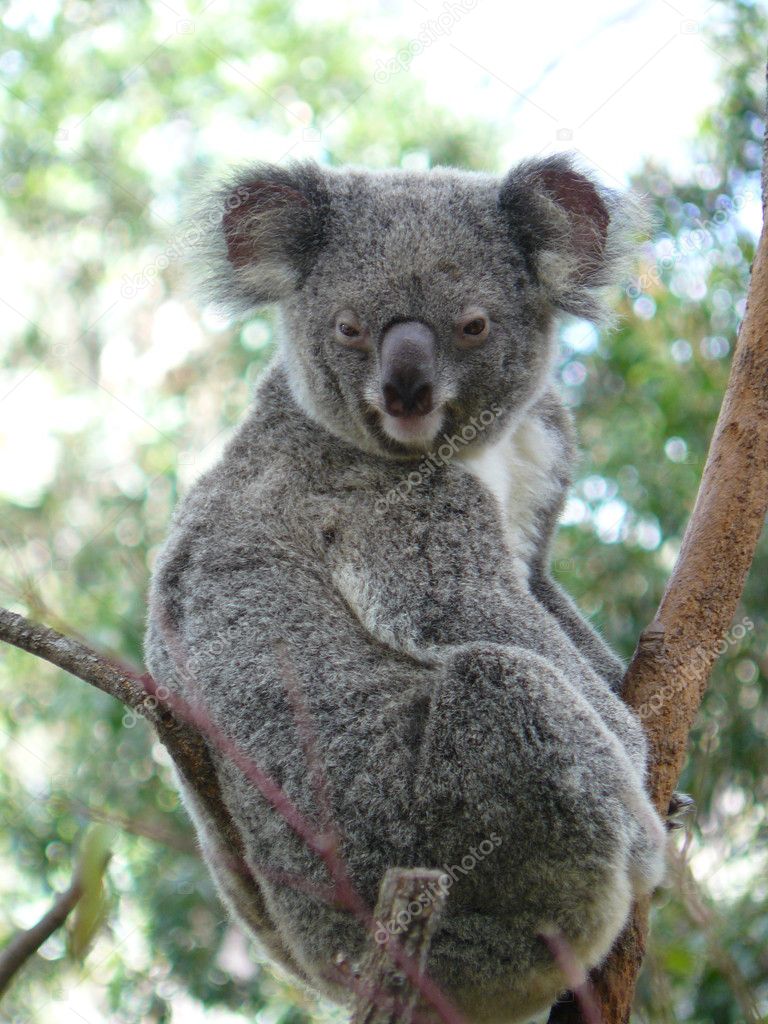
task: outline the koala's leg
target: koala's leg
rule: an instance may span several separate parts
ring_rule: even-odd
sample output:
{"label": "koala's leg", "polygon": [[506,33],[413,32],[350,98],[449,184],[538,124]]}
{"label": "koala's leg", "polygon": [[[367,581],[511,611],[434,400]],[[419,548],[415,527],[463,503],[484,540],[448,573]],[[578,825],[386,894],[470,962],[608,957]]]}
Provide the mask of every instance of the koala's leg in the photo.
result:
{"label": "koala's leg", "polygon": [[175,770],[177,783],[185,806],[195,826],[202,854],[213,879],[220,897],[230,914],[251,937],[255,937],[264,948],[267,954],[294,977],[307,982],[306,975],[297,963],[284,942],[268,912],[260,886],[246,863],[235,851],[227,849],[199,799],[180,774]]}
{"label": "koala's leg", "polygon": [[[648,870],[662,872],[665,833],[643,790],[641,777],[620,742],[585,696],[545,659],[518,648],[478,643],[456,648],[432,697],[415,784],[416,805],[423,816],[435,864],[461,863],[468,844],[498,837],[498,848],[452,889],[448,902],[448,917],[436,943],[436,973],[450,979],[458,965],[472,947],[492,949],[510,973],[503,983],[531,985],[530,973],[551,968],[552,957],[541,936],[549,931],[561,935],[584,972],[602,960],[627,918],[637,880],[637,856],[656,850],[658,866]],[[564,979],[556,977],[547,996],[554,998]],[[492,966],[486,980],[477,968],[477,983],[493,983]]]}

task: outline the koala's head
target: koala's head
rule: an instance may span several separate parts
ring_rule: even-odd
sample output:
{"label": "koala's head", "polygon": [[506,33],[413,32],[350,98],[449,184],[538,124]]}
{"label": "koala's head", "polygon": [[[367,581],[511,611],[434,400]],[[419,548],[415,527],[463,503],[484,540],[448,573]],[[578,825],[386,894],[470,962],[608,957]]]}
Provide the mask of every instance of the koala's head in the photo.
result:
{"label": "koala's head", "polygon": [[404,458],[427,450],[438,435],[455,432],[482,416],[484,442],[522,414],[547,385],[552,365],[555,318],[562,312],[599,320],[602,288],[613,282],[630,242],[634,204],[597,184],[564,156],[522,163],[504,177],[440,168],[428,172],[332,170],[307,162],[286,167],[259,165],[242,172],[215,195],[211,231],[202,260],[208,297],[231,312],[243,313],[263,303],[279,303],[282,317],[282,357],[295,396],[307,413],[331,432],[367,450]]}

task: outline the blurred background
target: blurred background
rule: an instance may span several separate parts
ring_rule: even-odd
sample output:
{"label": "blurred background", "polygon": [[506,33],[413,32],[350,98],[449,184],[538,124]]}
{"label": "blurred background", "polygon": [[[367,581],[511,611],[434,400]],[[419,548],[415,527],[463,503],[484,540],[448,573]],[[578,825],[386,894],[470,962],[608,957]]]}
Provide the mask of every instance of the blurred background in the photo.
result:
{"label": "blurred background", "polygon": [[[745,0],[515,5],[499,0],[371,0],[364,11],[349,2],[66,0],[3,3],[0,54],[1,264],[0,299],[1,602],[139,665],[148,572],[177,497],[221,451],[273,349],[272,318],[266,313],[237,326],[196,307],[185,291],[180,261],[189,238],[179,211],[201,178],[237,161],[311,156],[328,163],[423,167],[440,164],[499,171],[520,157],[574,148],[610,184],[632,183],[650,197],[655,225],[632,278],[616,299],[622,323],[606,334],[577,321],[563,326],[559,378],[578,421],[584,455],[556,548],[556,574],[626,658],[653,613],[678,549],[724,389],[758,228],[766,10]],[[262,966],[215,898],[171,781],[167,758],[146,727],[105,695],[25,654],[4,648],[0,665],[0,944],[41,917],[87,850],[108,847],[112,855],[90,920],[56,933],[24,968],[0,1004],[0,1019],[17,1024],[132,1022],[295,1024],[334,1017]],[[699,804],[695,826],[680,842],[673,884],[659,899],[634,1019],[641,1023],[754,1024],[768,1012],[768,604],[768,549],[764,542],[695,728],[682,786]]]}

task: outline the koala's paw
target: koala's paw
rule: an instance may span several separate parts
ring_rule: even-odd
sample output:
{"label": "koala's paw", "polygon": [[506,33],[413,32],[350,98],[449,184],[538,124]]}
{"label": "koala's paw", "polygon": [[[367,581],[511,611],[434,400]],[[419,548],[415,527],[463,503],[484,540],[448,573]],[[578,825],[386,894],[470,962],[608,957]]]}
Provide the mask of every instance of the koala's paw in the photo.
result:
{"label": "koala's paw", "polygon": [[696,807],[695,802],[692,797],[684,793],[678,792],[674,792],[671,798],[666,818],[666,826],[669,831],[680,829],[685,827],[695,812]]}

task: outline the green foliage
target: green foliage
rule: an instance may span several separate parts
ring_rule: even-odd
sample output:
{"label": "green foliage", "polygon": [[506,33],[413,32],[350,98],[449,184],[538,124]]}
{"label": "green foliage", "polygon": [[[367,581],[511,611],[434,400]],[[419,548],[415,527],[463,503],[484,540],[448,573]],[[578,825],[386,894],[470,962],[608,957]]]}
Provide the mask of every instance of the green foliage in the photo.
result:
{"label": "green foliage", "polygon": [[[140,664],[147,575],[178,493],[215,458],[272,351],[272,319],[264,314],[235,329],[196,309],[184,294],[178,255],[185,245],[180,212],[202,173],[239,160],[311,153],[334,163],[494,167],[500,143],[492,123],[467,123],[428,103],[407,70],[377,84],[366,56],[370,42],[340,24],[267,0],[196,9],[192,19],[180,18],[165,4],[61,1],[43,5],[11,4],[4,9],[0,151],[4,173],[1,227],[9,250],[0,316],[7,368],[2,374],[0,478],[7,489],[3,520],[2,602],[88,640],[127,663]],[[765,12],[745,0],[728,0],[711,43],[723,58],[722,100],[701,125],[691,176],[682,182],[658,164],[641,168],[636,184],[651,197],[656,226],[636,276],[620,300],[621,327],[600,336],[581,323],[564,330],[561,377],[579,423],[585,457],[555,552],[557,574],[627,657],[656,608],[689,515],[727,375],[755,243],[745,221],[758,194]],[[7,651],[0,667],[0,940],[38,919],[71,878],[93,820],[116,827],[106,882],[91,887],[110,908],[106,927],[82,927],[75,951],[85,959],[68,958],[64,935],[55,935],[26,967],[3,1001],[4,1020],[37,1023],[72,1015],[126,1022],[196,1020],[204,1008],[220,1022],[263,1018],[290,1024],[329,1015],[263,966],[227,921],[200,860],[173,786],[167,757],[140,722],[102,694],[19,652]],[[656,910],[652,943],[638,998],[637,1020],[735,1024],[768,1007],[768,901],[765,805],[768,801],[768,624],[765,605],[768,552],[763,542],[735,622],[752,624],[730,635],[693,735],[683,785],[698,801],[699,814],[688,854],[691,869]]]}
{"label": "green foliage", "polygon": [[68,953],[74,959],[83,961],[98,931],[107,922],[110,906],[110,902],[105,885],[105,875],[111,854],[110,850],[114,840],[113,829],[101,823],[93,823],[85,831],[81,843],[77,876],[81,894],[68,923]]}

